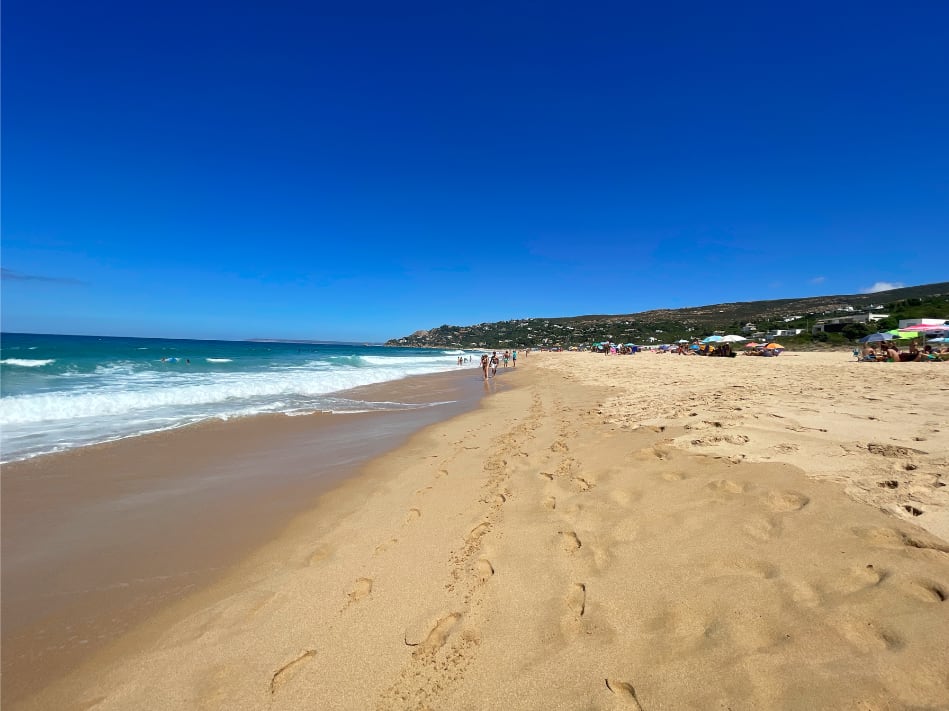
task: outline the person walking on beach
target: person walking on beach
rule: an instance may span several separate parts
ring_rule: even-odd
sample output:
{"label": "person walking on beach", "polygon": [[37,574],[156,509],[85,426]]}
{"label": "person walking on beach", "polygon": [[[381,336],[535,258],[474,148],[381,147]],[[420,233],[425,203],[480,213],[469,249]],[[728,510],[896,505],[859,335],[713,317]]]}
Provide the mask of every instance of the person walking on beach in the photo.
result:
{"label": "person walking on beach", "polygon": [[494,351],[491,357],[490,362],[492,371],[490,376],[495,377],[499,363],[499,358],[496,351]]}
{"label": "person walking on beach", "polygon": [[503,363],[505,368],[507,368],[509,363],[510,355],[509,351],[505,350],[504,354],[503,355]]}
{"label": "person walking on beach", "polygon": [[488,373],[489,357],[486,353],[481,356],[481,367],[483,371],[483,376],[486,381],[488,377]]}
{"label": "person walking on beach", "polygon": [[517,351],[513,349],[512,354],[512,367],[516,368],[517,356]]}

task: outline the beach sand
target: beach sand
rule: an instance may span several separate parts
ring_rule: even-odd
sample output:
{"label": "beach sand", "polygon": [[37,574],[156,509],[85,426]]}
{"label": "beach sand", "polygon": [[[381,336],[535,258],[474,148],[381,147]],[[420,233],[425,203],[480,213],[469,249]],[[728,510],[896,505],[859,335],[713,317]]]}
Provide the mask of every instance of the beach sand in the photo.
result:
{"label": "beach sand", "polygon": [[943,364],[868,364],[847,362],[847,354],[784,354],[778,358],[714,359],[643,353],[630,357],[533,353],[490,386],[480,408],[431,426],[321,496],[319,503],[215,583],[167,607],[64,678],[15,706],[26,709],[745,709],[949,709],[949,551],[945,479],[949,453],[949,369]]}
{"label": "beach sand", "polygon": [[2,476],[2,706],[43,687],[166,606],[208,585],[253,550],[275,537],[295,515],[312,508],[319,495],[353,474],[370,458],[396,446],[424,426],[474,407],[484,390],[473,368],[461,371],[405,379],[346,391],[352,399],[381,402],[438,403],[433,407],[363,414],[294,416],[273,415],[207,423],[4,465]]}

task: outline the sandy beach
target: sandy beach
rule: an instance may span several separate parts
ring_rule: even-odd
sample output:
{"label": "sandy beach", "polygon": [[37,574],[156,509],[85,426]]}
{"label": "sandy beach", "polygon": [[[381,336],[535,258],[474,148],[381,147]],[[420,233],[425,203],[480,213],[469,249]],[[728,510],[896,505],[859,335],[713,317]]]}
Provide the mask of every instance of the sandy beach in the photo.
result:
{"label": "sandy beach", "polygon": [[847,353],[786,353],[777,358],[704,358],[642,353],[625,358],[573,353],[532,353],[485,387],[480,407],[432,425],[321,494],[315,504],[211,583],[163,608],[87,658],[75,671],[9,706],[18,709],[597,709],[949,709],[949,365],[853,363]]}

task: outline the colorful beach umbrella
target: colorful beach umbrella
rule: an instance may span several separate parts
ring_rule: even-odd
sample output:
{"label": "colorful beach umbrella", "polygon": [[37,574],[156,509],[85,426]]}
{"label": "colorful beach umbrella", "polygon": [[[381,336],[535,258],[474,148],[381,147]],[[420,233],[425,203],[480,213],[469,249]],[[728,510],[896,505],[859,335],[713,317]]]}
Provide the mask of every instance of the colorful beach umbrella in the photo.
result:
{"label": "colorful beach umbrella", "polygon": [[713,335],[702,339],[702,343],[719,342],[723,340],[723,336]]}
{"label": "colorful beach umbrella", "polygon": [[760,347],[764,344],[760,344],[755,342],[750,342],[743,347],[748,348],[755,348]]}
{"label": "colorful beach umbrella", "polygon": [[858,342],[863,343],[867,343],[880,342],[892,340],[892,334],[884,332],[880,332],[878,333],[870,334],[859,339],[858,338]]}
{"label": "colorful beach umbrella", "polygon": [[903,333],[922,332],[926,333],[937,332],[945,332],[949,333],[949,324],[919,324],[898,329],[896,331]]}
{"label": "colorful beach umbrella", "polygon": [[770,349],[784,349],[784,346],[780,344],[776,343],[770,343],[765,346],[765,348]]}

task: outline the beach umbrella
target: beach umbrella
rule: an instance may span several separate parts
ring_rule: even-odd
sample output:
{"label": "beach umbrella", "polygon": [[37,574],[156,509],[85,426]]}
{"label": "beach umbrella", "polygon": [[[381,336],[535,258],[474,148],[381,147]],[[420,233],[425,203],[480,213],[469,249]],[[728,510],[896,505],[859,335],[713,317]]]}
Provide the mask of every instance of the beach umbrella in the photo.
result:
{"label": "beach umbrella", "polygon": [[869,343],[887,341],[892,340],[892,334],[882,332],[868,335],[857,340],[862,343]]}
{"label": "beach umbrella", "polygon": [[761,346],[763,344],[761,344],[754,342],[750,342],[745,345],[745,348],[756,348]]}
{"label": "beach umbrella", "polygon": [[738,335],[727,335],[721,338],[721,342],[741,342],[747,340],[746,338]]}
{"label": "beach umbrella", "polygon": [[784,346],[780,344],[776,343],[770,343],[765,346],[765,348],[770,349],[784,349]]}
{"label": "beach umbrella", "polygon": [[713,335],[701,340],[704,343],[719,342],[723,340],[723,336]]}
{"label": "beach umbrella", "polygon": [[920,324],[916,325],[910,326],[896,330],[902,333],[916,333],[923,332],[927,333],[934,332],[945,332],[949,333],[949,324]]}
{"label": "beach umbrella", "polygon": [[912,331],[901,331],[897,329],[893,329],[886,333],[891,335],[893,339],[913,339],[919,336],[919,333]]}
{"label": "beach umbrella", "polygon": [[684,339],[680,339],[682,340],[678,340],[677,343],[682,344],[688,343],[688,340]]}
{"label": "beach umbrella", "polygon": [[933,338],[928,340],[928,343],[949,343],[949,337],[936,337],[938,338]]}

